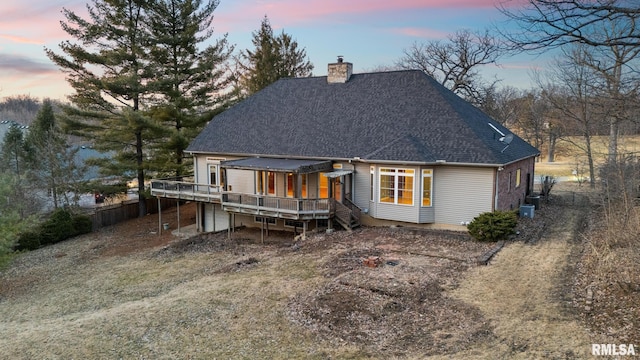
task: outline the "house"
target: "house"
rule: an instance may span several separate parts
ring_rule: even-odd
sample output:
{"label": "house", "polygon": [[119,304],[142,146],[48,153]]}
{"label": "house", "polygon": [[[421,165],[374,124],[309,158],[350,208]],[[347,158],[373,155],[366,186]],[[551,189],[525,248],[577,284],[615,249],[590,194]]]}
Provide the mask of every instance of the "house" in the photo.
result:
{"label": "house", "polygon": [[267,227],[272,229],[330,227],[339,225],[348,229],[361,224],[423,226],[460,229],[480,213],[495,210],[517,209],[532,189],[535,159],[539,151],[421,71],[400,71],[352,74],[352,64],[339,60],[328,65],[328,76],[281,79],[213,118],[186,150],[194,157],[194,181],[152,180],[152,194],[158,197],[174,197],[198,202],[197,225],[199,231],[216,231],[239,225]]}

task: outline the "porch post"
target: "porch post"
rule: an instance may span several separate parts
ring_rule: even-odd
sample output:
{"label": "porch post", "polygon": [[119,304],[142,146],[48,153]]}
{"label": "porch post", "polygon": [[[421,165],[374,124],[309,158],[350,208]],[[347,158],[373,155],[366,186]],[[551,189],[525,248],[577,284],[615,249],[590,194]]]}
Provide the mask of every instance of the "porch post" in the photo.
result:
{"label": "porch post", "polygon": [[180,234],[180,203],[179,205],[180,200],[178,198],[177,203],[177,233]]}
{"label": "porch post", "polygon": [[162,233],[162,222],[161,207],[161,203],[159,195],[157,198],[158,206],[158,234],[161,235]]}
{"label": "porch post", "polygon": [[195,213],[196,219],[196,232],[200,233],[200,214],[201,204],[198,202],[196,202],[196,215]]}
{"label": "porch post", "polygon": [[302,177],[300,173],[298,173],[297,172],[296,177],[295,197],[296,198],[302,198],[301,190],[302,188]]}

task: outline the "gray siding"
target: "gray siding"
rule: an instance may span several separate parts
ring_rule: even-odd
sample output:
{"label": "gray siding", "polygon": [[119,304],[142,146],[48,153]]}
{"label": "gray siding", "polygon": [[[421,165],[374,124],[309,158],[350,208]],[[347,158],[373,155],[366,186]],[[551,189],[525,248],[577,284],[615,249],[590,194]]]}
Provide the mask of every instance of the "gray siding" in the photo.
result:
{"label": "gray siding", "polygon": [[355,204],[359,207],[363,209],[367,208],[368,210],[370,207],[370,168],[369,164],[358,163],[355,168],[353,176],[354,182],[355,180],[353,199]]}
{"label": "gray siding", "polygon": [[[419,215],[421,190],[420,185],[420,169],[415,167],[395,165],[376,165],[374,180],[375,184],[374,197],[374,202],[375,208],[373,212],[370,209],[370,215],[375,218],[389,220],[415,223],[419,223]],[[413,205],[414,206],[407,205],[380,203],[379,200],[379,170],[381,167],[388,168],[399,168],[414,169]],[[367,170],[368,177],[370,173],[368,169]]]}
{"label": "gray siding", "polygon": [[419,223],[431,223],[435,222],[435,211],[434,207],[421,207],[419,213]]}
{"label": "gray siding", "polygon": [[376,218],[381,219],[397,221],[416,223],[417,221],[417,207],[415,206],[387,204],[385,203],[378,203],[376,210]]}
{"label": "gray siding", "polygon": [[446,224],[459,225],[463,222],[471,221],[478,214],[492,210],[494,181],[493,168],[454,167],[444,166],[438,167],[434,170],[434,196],[433,200],[435,209],[435,223]]}

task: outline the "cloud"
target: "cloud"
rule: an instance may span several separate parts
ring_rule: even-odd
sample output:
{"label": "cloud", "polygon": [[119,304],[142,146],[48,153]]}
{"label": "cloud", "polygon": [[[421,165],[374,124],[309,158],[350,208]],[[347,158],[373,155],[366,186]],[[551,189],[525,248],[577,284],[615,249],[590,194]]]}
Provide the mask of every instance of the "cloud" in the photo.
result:
{"label": "cloud", "polygon": [[12,3],[3,2],[0,6],[0,39],[21,44],[42,44],[54,40],[56,41],[66,36],[60,25],[60,21],[65,19],[61,12],[63,7],[84,14],[83,10],[85,5],[85,1],[76,0],[70,1],[52,0],[54,1],[15,1]]}
{"label": "cloud", "polygon": [[[235,3],[221,3],[217,10],[217,19],[222,28],[228,29],[227,22],[245,22],[250,18],[254,22],[259,21],[263,16],[267,15],[271,21],[273,28],[278,28],[302,23],[317,22],[327,23],[352,21],[355,16],[383,15],[392,16],[393,13],[434,9],[494,9],[498,0],[398,0],[394,1],[384,0],[308,0],[304,1],[296,0],[235,0]],[[252,24],[253,28],[258,25]]]}
{"label": "cloud", "polygon": [[410,27],[405,27],[403,28],[394,28],[390,29],[391,32],[396,34],[413,37],[433,39],[442,39],[446,38],[451,34],[448,32],[424,28]]}
{"label": "cloud", "polygon": [[36,40],[26,37],[17,36],[6,34],[0,34],[0,39],[8,40],[9,41],[14,43],[25,44],[29,44],[42,45],[43,43],[42,41]]}
{"label": "cloud", "polygon": [[0,68],[3,73],[22,73],[31,75],[38,74],[46,74],[54,72],[58,72],[58,68],[51,64],[44,63],[24,55],[6,54],[0,53]]}

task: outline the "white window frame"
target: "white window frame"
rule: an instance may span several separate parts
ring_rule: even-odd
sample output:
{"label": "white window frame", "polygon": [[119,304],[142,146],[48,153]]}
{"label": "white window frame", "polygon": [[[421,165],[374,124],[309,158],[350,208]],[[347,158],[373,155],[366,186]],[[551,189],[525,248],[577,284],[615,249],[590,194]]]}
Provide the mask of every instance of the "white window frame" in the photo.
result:
{"label": "white window frame", "polygon": [[[433,205],[433,169],[422,169],[421,184],[421,190],[420,203],[421,207],[432,207]],[[425,178],[429,178],[430,185],[429,204],[430,205],[424,205],[423,200],[424,202],[424,184]]]}
{"label": "white window frame", "polygon": [[[416,183],[415,178],[415,169],[409,168],[404,168],[384,167],[379,169],[378,178],[378,186],[377,190],[378,196],[378,202],[382,204],[388,204],[406,206],[414,206],[415,200]],[[408,177],[412,178],[411,197],[411,204],[398,203],[398,195],[400,191],[398,186],[400,177]],[[393,176],[394,182],[393,184],[394,200],[393,202],[383,202],[380,194],[381,190],[382,178],[384,176]],[[407,171],[403,173],[399,171]]]}

